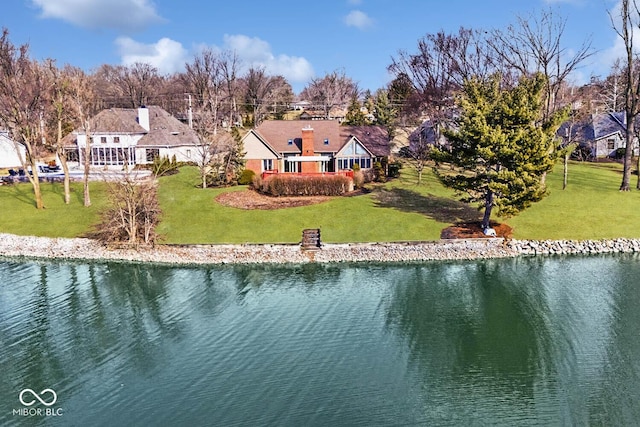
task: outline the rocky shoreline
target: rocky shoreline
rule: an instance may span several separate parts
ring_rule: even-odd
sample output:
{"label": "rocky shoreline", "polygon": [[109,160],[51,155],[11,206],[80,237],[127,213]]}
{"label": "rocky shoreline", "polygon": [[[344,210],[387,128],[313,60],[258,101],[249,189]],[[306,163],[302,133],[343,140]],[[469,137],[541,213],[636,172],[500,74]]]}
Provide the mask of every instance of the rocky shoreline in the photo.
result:
{"label": "rocky shoreline", "polygon": [[159,245],[154,248],[133,249],[121,248],[109,248],[91,239],[77,238],[51,238],[0,234],[0,256],[14,258],[49,259],[91,261],[145,262],[178,265],[280,263],[292,263],[299,264],[311,262],[327,263],[348,262],[397,262],[443,260],[465,260],[540,255],[573,254],[626,253],[640,252],[640,239],[590,240],[586,241],[556,240],[539,241],[507,240],[501,238],[445,240],[427,242],[324,244],[320,250],[304,250],[298,245],[255,244],[233,245]]}

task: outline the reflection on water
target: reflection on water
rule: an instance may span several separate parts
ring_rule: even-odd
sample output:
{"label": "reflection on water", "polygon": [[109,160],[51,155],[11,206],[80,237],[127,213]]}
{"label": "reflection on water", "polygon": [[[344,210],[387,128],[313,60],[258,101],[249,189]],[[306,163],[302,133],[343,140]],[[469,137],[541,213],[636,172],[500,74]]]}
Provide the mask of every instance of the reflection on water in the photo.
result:
{"label": "reflection on water", "polygon": [[[187,268],[116,264],[0,262],[0,425],[55,425],[443,425],[479,424],[518,425],[609,425],[634,424],[640,417],[640,312],[640,261],[634,256],[539,258],[395,265],[357,264],[348,265],[230,266]],[[25,417],[12,413],[23,406],[17,398],[23,389],[55,389],[62,417]]]}

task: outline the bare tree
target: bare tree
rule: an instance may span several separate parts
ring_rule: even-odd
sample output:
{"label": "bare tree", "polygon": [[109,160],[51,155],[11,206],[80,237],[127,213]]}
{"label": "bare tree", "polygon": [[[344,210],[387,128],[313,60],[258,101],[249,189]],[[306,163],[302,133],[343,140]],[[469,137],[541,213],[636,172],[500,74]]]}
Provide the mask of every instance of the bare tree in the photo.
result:
{"label": "bare tree", "polygon": [[226,99],[229,110],[229,115],[228,130],[237,123],[242,124],[242,119],[239,113],[238,106],[238,98],[240,89],[238,83],[238,74],[241,64],[239,57],[235,51],[224,51],[219,55],[220,65],[226,88]]}
{"label": "bare tree", "polygon": [[357,84],[350,78],[345,75],[344,71],[334,71],[321,78],[315,78],[305,87],[301,93],[301,97],[310,101],[323,110],[325,118],[331,119],[331,112],[334,107],[340,107],[345,108],[354,97],[357,98],[360,92]]}
{"label": "bare tree", "polygon": [[[10,40],[8,30],[4,29],[0,41],[0,120],[10,131],[14,140],[21,142],[26,147],[26,159],[20,156],[24,171],[31,169],[31,173],[25,173],[33,187],[36,207],[40,209],[44,208],[40,187],[37,164],[37,149],[42,143],[41,122],[44,108],[46,92],[45,79],[38,63],[30,59],[28,52],[29,47],[25,44],[19,47],[14,46]],[[20,152],[16,146],[16,152]]]}
{"label": "bare tree", "polygon": [[65,204],[70,204],[70,179],[66,153],[63,140],[63,129],[64,125],[73,122],[72,114],[68,97],[70,84],[69,74],[73,69],[68,66],[62,70],[58,69],[54,61],[48,60],[45,64],[45,68],[50,82],[48,85],[50,92],[48,107],[52,125],[52,134],[47,145],[55,152],[57,157],[60,161],[64,175],[63,181],[64,193],[64,200]]}
{"label": "bare tree", "polygon": [[244,95],[246,107],[253,117],[253,122],[254,126],[258,126],[264,119],[264,117],[271,113],[275,116],[282,113],[288,106],[293,97],[293,93],[291,87],[283,76],[271,76],[267,74],[264,67],[251,67],[242,80],[244,88]]}
{"label": "bare tree", "polygon": [[142,244],[151,245],[155,243],[157,239],[155,228],[159,221],[161,212],[157,198],[157,187],[155,179],[149,178],[143,181],[136,181],[128,175],[116,181],[107,183],[109,202],[109,207],[102,212],[100,222],[94,232],[89,236],[108,244],[123,244],[136,247]]}
{"label": "bare tree", "polygon": [[464,82],[474,76],[480,77],[492,74],[500,67],[499,60],[488,46],[484,31],[460,28],[457,33],[449,34],[442,31],[434,34],[428,34],[419,40],[417,53],[409,53],[405,51],[400,51],[397,58],[392,58],[392,62],[388,69],[397,76],[406,76],[413,86],[415,99],[419,102],[421,110],[426,112],[431,120],[440,123],[446,122],[447,118],[454,107],[454,95],[458,93]]}
{"label": "bare tree", "polygon": [[566,19],[558,18],[550,9],[541,12],[539,16],[532,14],[530,16],[517,18],[517,25],[511,25],[505,30],[496,30],[492,32],[492,37],[489,42],[498,58],[505,64],[516,71],[521,75],[528,76],[539,72],[546,78],[544,118],[549,118],[560,106],[558,96],[563,84],[571,73],[588,58],[595,53],[591,46],[591,42],[588,38],[577,48],[570,50],[562,44],[566,25]]}
{"label": "bare tree", "polygon": [[224,172],[225,157],[233,147],[233,138],[231,134],[225,130],[218,131],[215,117],[211,111],[203,110],[197,116],[197,120],[195,125],[195,129],[198,136],[198,140],[195,145],[196,157],[196,164],[198,168],[200,176],[202,188],[206,188],[211,184],[216,185],[224,181],[222,177]]}
{"label": "bare tree", "polygon": [[162,79],[158,74],[157,68],[149,64],[137,62],[129,66],[117,65],[119,66],[103,65],[98,69],[94,75],[98,83],[96,88],[107,107],[125,107],[136,108],[143,105],[147,105],[155,99],[157,94],[162,93]]}
{"label": "bare tree", "polygon": [[68,97],[74,118],[85,139],[84,152],[81,156],[84,169],[83,182],[83,194],[84,206],[87,207],[91,205],[89,185],[89,179],[91,163],[91,145],[93,137],[93,131],[92,116],[96,114],[98,109],[94,90],[92,86],[90,78],[80,68],[69,67],[67,70],[69,81],[69,90]]}
{"label": "bare tree", "polygon": [[[621,0],[620,5],[619,16],[615,17],[609,12],[612,26],[618,35],[622,40],[625,48],[624,69],[624,97],[626,120],[625,154],[623,164],[623,175],[620,187],[620,191],[630,191],[631,170],[632,166],[634,129],[634,123],[640,111],[640,73],[637,66],[638,59],[634,42],[634,31],[636,27],[640,28],[639,20],[640,12],[635,0]],[[637,187],[640,188],[640,172]]]}
{"label": "bare tree", "polygon": [[220,58],[210,49],[206,49],[196,56],[191,63],[187,63],[185,67],[186,71],[181,76],[187,90],[193,95],[195,106],[195,110],[201,114],[204,112],[211,117],[213,128],[213,134],[217,133],[219,114],[223,93],[224,75]]}

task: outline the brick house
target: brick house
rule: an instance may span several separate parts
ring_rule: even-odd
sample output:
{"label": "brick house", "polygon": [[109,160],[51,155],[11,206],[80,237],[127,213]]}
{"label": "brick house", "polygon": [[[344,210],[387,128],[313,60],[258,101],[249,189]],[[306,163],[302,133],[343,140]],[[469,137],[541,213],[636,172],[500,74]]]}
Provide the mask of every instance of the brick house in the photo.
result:
{"label": "brick house", "polygon": [[390,142],[385,129],[379,126],[341,126],[337,120],[315,120],[311,122],[303,120],[294,120],[290,121],[266,121],[250,131],[243,138],[246,167],[258,174],[266,172],[277,173],[299,173],[303,174],[334,173],[351,170],[356,163],[363,169],[371,169],[374,163],[389,155],[390,151]]}

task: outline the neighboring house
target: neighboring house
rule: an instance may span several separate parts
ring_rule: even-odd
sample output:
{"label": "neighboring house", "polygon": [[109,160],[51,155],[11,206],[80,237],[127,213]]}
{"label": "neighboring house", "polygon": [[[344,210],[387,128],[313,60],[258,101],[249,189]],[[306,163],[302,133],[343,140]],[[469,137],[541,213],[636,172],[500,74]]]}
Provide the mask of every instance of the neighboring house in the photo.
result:
{"label": "neighboring house", "polygon": [[[626,116],[624,112],[606,113],[592,114],[588,120],[581,122],[569,121],[562,124],[558,130],[557,135],[562,138],[565,143],[577,142],[580,146],[588,148],[594,158],[613,157],[618,149],[626,146]],[[638,153],[637,148],[634,148],[634,155]]]}
{"label": "neighboring house", "polygon": [[[411,148],[426,145],[444,146],[448,144],[446,139],[440,130],[440,125],[429,119],[425,121],[409,135],[409,145]],[[448,125],[453,126],[453,122]]]}
{"label": "neighboring house", "polygon": [[22,168],[22,160],[26,159],[26,149],[24,145],[13,140],[9,137],[9,133],[6,131],[0,131],[0,168]]}
{"label": "neighboring house", "polygon": [[[91,152],[90,164],[96,166],[120,166],[152,163],[155,157],[175,157],[178,162],[197,161],[198,137],[195,131],[158,106],[151,106],[134,109],[114,108],[103,110],[90,120]],[[65,148],[68,160],[82,163],[88,136],[81,130],[76,130],[65,138]]]}
{"label": "neighboring house", "polygon": [[389,154],[390,146],[386,130],[379,126],[343,126],[334,120],[318,120],[311,122],[300,120],[292,121],[265,121],[243,137],[246,164],[246,168],[252,170],[258,174],[266,172],[311,174],[316,173],[330,173],[351,170],[356,163],[363,169],[371,169],[374,163]]}

